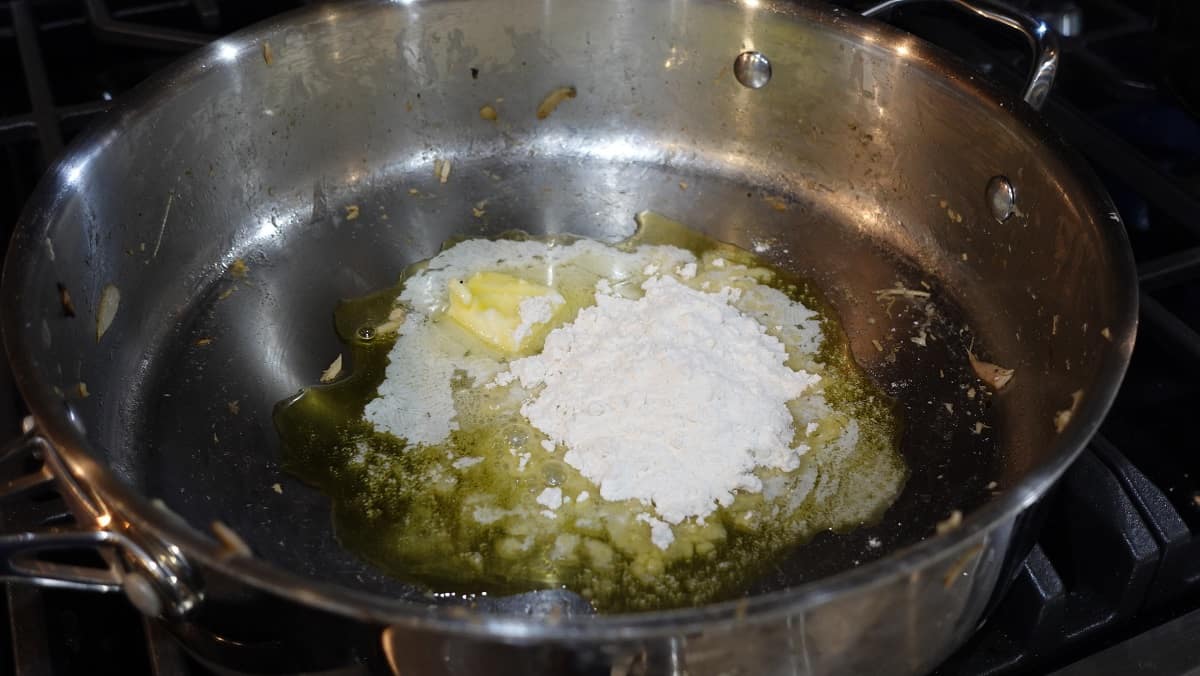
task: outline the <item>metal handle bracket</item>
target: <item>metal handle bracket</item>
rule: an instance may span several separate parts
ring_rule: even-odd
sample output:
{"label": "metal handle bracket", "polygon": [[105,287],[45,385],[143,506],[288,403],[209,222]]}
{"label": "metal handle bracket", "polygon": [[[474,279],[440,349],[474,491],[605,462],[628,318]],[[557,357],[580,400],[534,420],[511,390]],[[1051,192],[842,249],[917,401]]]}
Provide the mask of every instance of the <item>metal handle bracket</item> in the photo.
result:
{"label": "metal handle bracket", "polygon": [[[1032,51],[1032,62],[1029,75],[1022,94],[1024,101],[1035,110],[1040,110],[1049,94],[1055,78],[1060,58],[1060,51],[1057,36],[1046,23],[1021,10],[996,0],[936,0],[954,5],[977,16],[1005,26],[1022,33],[1026,38]],[[919,2],[928,2],[934,0],[886,0],[861,12],[864,17],[875,17],[898,7]]]}
{"label": "metal handle bracket", "polygon": [[[0,503],[11,503],[41,492],[55,491],[61,499],[60,515],[74,521],[72,525],[36,528],[22,532],[0,535],[0,579],[30,583],[39,586],[99,592],[124,591],[134,605],[148,615],[183,616],[202,598],[191,582],[188,567],[178,552],[114,525],[114,516],[83,490],[76,482],[49,441],[38,433],[31,419],[26,418],[21,436],[0,448],[0,465],[18,463],[33,464],[37,467],[0,484]],[[104,563],[100,566],[77,565],[41,558],[44,554],[58,550],[89,550],[97,552]]]}

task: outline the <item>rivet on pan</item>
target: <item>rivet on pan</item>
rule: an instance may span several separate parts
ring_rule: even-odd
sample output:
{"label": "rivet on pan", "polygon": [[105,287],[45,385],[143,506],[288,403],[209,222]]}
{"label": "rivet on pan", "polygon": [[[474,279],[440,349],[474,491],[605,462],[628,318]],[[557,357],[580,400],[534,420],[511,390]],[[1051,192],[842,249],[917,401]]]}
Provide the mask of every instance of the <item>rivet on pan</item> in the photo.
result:
{"label": "rivet on pan", "polygon": [[357,335],[360,340],[367,341],[371,341],[375,336],[375,331],[374,327],[368,326],[362,326],[357,331]]}
{"label": "rivet on pan", "polygon": [[772,67],[766,56],[756,51],[745,51],[737,56],[734,63],[734,74],[739,83],[750,89],[759,89],[768,83],[772,75]]}
{"label": "rivet on pan", "polygon": [[1011,183],[1006,177],[998,175],[989,180],[986,190],[986,198],[993,217],[1000,223],[1006,222],[1016,211],[1016,196],[1015,189]]}

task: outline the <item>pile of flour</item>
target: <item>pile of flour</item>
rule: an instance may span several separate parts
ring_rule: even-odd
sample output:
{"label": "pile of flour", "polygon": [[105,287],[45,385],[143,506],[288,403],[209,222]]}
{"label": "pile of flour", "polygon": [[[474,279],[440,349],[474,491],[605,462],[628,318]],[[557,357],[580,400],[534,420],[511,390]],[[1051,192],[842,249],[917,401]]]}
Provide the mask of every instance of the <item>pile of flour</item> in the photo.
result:
{"label": "pile of flour", "polygon": [[[451,382],[461,375],[470,387],[519,384],[520,411],[530,424],[549,438],[541,444],[550,454],[566,450],[563,460],[600,488],[600,497],[613,501],[638,500],[646,509],[636,518],[650,526],[652,543],[665,550],[674,539],[672,526],[690,518],[702,520],[733,501],[737,491],[762,492],[758,469],[794,470],[807,450],[788,405],[820,379],[817,375],[790,367],[784,341],[807,355],[816,351],[822,337],[815,313],[774,288],[751,282],[728,288],[726,279],[737,278],[736,265],[718,258],[702,272],[696,255],[674,246],[651,245],[625,251],[585,239],[568,243],[468,240],[444,250],[407,281],[399,299],[410,312],[390,353],[386,377],[364,415],[375,427],[421,447],[443,443],[459,427]],[[481,270],[551,270],[569,267],[595,276],[594,303],[580,310],[574,320],[548,333],[541,353],[505,364],[472,350],[436,324],[445,307],[447,283]],[[548,319],[564,299],[558,292],[521,303],[521,330]],[[564,498],[543,492],[537,502],[551,519]],[[549,272],[539,282],[552,286],[561,281]]]}
{"label": "pile of flour", "polygon": [[[795,469],[808,446],[798,443],[788,405],[820,378],[788,367],[784,345],[732,305],[740,292],[729,287],[710,293],[691,288],[666,275],[652,277],[643,283],[644,296],[635,300],[612,294],[606,284],[598,285],[595,305],[581,310],[575,321],[549,332],[542,353],[515,361],[495,379],[499,386],[516,381],[533,394],[520,410],[534,426],[567,450],[563,459],[600,487],[600,496],[613,501],[635,499],[651,506],[661,521],[675,525],[690,517],[705,518],[720,506],[731,504],[736,490],[759,492],[763,484],[753,473],[757,468]],[[658,547],[665,548],[671,541],[670,529],[648,515]]]}
{"label": "pile of flour", "polygon": [[[491,240],[468,240],[458,243],[429,260],[427,266],[408,279],[398,300],[408,308],[408,316],[389,355],[389,363],[377,397],[366,405],[363,417],[376,428],[419,446],[443,443],[458,426],[451,383],[457,373],[464,374],[473,386],[488,382],[501,367],[495,360],[472,354],[468,344],[454,340],[452,334],[437,330],[435,317],[447,306],[447,283],[481,270],[580,265],[594,272],[595,276],[615,280],[627,279],[648,265],[669,268],[694,261],[694,256],[686,250],[662,245],[640,247],[635,251],[622,251],[589,239],[553,245],[543,241]],[[520,339],[538,323],[547,321],[564,299],[557,293],[523,301],[520,308],[521,323],[514,337]],[[553,279],[540,280],[547,285],[553,285]]]}

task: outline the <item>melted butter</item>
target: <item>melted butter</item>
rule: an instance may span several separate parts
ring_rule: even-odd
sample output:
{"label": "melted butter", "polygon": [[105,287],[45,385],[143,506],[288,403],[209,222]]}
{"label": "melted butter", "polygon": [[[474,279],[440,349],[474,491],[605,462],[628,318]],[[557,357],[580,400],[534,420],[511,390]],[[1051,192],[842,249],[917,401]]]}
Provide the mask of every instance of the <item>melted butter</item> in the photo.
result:
{"label": "melted butter", "polygon": [[[699,604],[737,596],[775,561],[822,530],[848,530],[877,519],[900,492],[908,471],[896,450],[899,422],[890,403],[852,362],[845,337],[830,310],[809,285],[770,268],[754,254],[715,240],[654,214],[640,214],[638,233],[614,248],[628,252],[644,245],[667,245],[688,250],[701,261],[697,284],[709,273],[736,284],[764,283],[820,313],[823,343],[815,355],[798,349],[782,336],[793,368],[820,373],[821,414],[812,433],[797,423],[797,439],[812,447],[794,472],[762,471],[763,493],[742,494],[703,523],[690,518],[674,528],[675,540],[665,552],[651,543],[649,526],[636,518],[648,508],[633,501],[611,502],[600,499],[598,488],[540,444],[544,437],[519,414],[520,401],[510,388],[484,388],[460,378],[453,388],[458,427],[444,444],[410,447],[394,436],[378,432],[361,416],[383,381],[392,343],[386,336],[364,341],[358,329],[385,324],[406,281],[422,267],[409,267],[396,287],[340,304],[334,313],[336,331],[349,350],[350,375],[332,384],[312,387],[277,407],[275,421],[283,441],[285,469],[329,494],[334,504],[334,529],[342,545],[390,574],[438,592],[509,594],[563,586],[587,596],[601,612],[648,610]],[[566,323],[594,300],[593,289],[604,261],[589,264],[506,272],[553,285],[566,301],[553,323]],[[536,499],[548,485],[573,498],[587,491],[588,500],[566,502],[548,519]],[[793,413],[798,421],[814,418],[814,398],[794,401]],[[463,327],[450,320],[436,322],[454,340],[470,340]],[[477,348],[500,361],[512,357],[481,342]],[[519,352],[530,355],[540,350],[543,333]],[[720,276],[724,270],[737,270],[740,275]]]}

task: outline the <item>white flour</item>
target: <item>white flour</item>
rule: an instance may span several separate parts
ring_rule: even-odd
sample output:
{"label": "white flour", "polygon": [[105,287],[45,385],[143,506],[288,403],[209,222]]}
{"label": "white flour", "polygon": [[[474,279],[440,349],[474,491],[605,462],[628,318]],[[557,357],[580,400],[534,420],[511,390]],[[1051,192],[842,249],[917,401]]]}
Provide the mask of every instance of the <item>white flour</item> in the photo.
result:
{"label": "white flour", "polygon": [[407,319],[390,353],[385,379],[380,385],[377,397],[366,405],[363,416],[378,430],[392,434],[415,445],[440,443],[445,440],[452,430],[458,429],[451,384],[456,371],[462,371],[475,382],[481,382],[495,373],[498,367],[491,359],[470,356],[467,347],[449,341],[432,327],[427,316],[414,312]]}
{"label": "white flour", "polygon": [[670,525],[660,520],[645,514],[638,514],[637,519],[650,525],[651,533],[651,542],[661,549],[666,549],[674,540],[674,534]]}
{"label": "white flour", "polygon": [[[443,443],[458,426],[451,384],[456,372],[463,371],[471,382],[481,384],[501,368],[493,359],[469,355],[467,346],[448,340],[448,334],[435,330],[433,317],[446,306],[448,282],[479,270],[519,268],[537,263],[544,266],[573,263],[592,270],[599,276],[617,280],[627,278],[647,265],[679,266],[695,259],[689,251],[669,246],[647,246],[628,253],[591,240],[579,240],[568,244],[551,246],[542,241],[465,240],[441,252],[408,280],[398,299],[412,308],[389,355],[389,363],[377,397],[366,405],[363,417],[379,431],[390,433],[416,446]],[[557,292],[523,301],[519,308],[521,322],[514,335],[522,339],[535,325],[549,320],[565,299]]]}
{"label": "white flour", "polygon": [[561,506],[563,499],[561,489],[554,487],[550,487],[543,490],[536,499],[538,503],[550,509],[556,509]]}
{"label": "white flour", "polygon": [[672,540],[669,526],[692,516],[702,519],[733,500],[735,490],[761,491],[761,482],[752,472],[760,467],[794,470],[807,446],[795,443],[792,416],[787,405],[820,378],[785,366],[787,356],[782,342],[766,333],[764,327],[732,306],[740,292],[726,287],[715,293],[696,291],[665,275],[644,282],[645,296],[634,300],[598,292],[595,305],[581,310],[575,321],[549,333],[542,353],[515,361],[496,381],[504,385],[518,379],[524,388],[537,393],[520,409],[530,422],[556,443],[568,448],[564,460],[600,487],[600,496],[609,500],[635,499],[652,506],[659,518],[647,517],[655,544],[663,548]]}
{"label": "white flour", "polygon": [[518,311],[521,323],[514,331],[512,338],[518,344],[527,336],[535,325],[542,324],[550,321],[557,307],[563,304],[565,300],[560,294],[555,292],[545,295],[530,297],[520,302]]}
{"label": "white flour", "polygon": [[466,469],[485,461],[485,458],[481,457],[464,457],[456,460],[452,463],[452,467],[459,469]]}
{"label": "white flour", "polygon": [[[404,438],[413,446],[441,444],[459,426],[450,382],[461,372],[471,387],[520,381],[521,413],[548,438],[537,444],[550,455],[565,449],[563,459],[599,488],[600,497],[613,501],[638,500],[646,507],[637,520],[649,526],[651,543],[664,550],[675,540],[672,526],[693,517],[701,521],[734,498],[736,491],[759,492],[765,489],[754,471],[764,467],[792,471],[809,447],[801,441],[813,432],[812,425],[795,430],[794,420],[812,420],[808,397],[800,397],[819,377],[800,370],[805,360],[788,362],[788,348],[810,356],[820,347],[821,333],[816,314],[775,289],[751,282],[729,289],[722,274],[738,280],[742,267],[718,258],[711,268],[723,271],[701,279],[699,260],[688,251],[668,246],[647,246],[624,252],[586,239],[555,247],[539,241],[467,241],[445,250],[407,281],[399,299],[412,309],[390,354],[386,377],[364,415],[378,430]],[[446,283],[481,269],[549,270],[567,264],[596,275],[595,305],[580,310],[576,320],[549,333],[542,353],[512,362],[507,370],[492,358],[473,355],[433,323],[445,306]],[[557,292],[521,301],[517,339],[551,318],[566,299]],[[567,498],[556,488],[545,488],[535,501],[545,518],[554,519]],[[530,463],[530,454],[513,447],[519,473]],[[467,470],[477,460],[463,457],[453,463],[454,470]],[[626,280],[650,274],[639,290]],[[546,285],[555,284],[553,272],[547,272]],[[702,286],[698,291],[679,280]]]}

